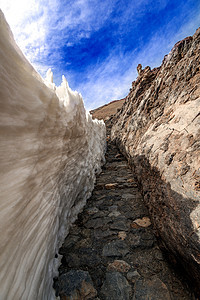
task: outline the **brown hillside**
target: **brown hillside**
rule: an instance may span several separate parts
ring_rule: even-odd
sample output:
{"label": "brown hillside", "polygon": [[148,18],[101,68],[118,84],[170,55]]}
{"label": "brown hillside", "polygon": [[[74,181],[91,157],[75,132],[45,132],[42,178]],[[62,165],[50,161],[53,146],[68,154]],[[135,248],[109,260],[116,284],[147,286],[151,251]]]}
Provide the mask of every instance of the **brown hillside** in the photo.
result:
{"label": "brown hillside", "polygon": [[97,118],[98,119],[102,119],[104,120],[108,117],[115,114],[122,106],[125,100],[126,99],[123,99],[119,100],[115,100],[96,109],[90,111],[90,112],[92,115],[93,119]]}

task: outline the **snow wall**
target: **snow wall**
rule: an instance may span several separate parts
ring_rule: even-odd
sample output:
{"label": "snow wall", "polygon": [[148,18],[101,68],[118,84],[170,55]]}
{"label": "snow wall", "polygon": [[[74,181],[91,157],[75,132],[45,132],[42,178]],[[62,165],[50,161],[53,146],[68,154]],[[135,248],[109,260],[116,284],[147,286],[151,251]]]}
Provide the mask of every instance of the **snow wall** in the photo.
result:
{"label": "snow wall", "polygon": [[71,90],[64,76],[61,86],[57,87],[53,84],[51,71],[48,72],[45,82],[26,59],[14,41],[13,36],[1,10],[0,12],[0,166],[0,299],[30,300],[39,299],[54,299],[53,278],[57,273],[59,259],[54,257],[68,231],[70,224],[75,220],[78,213],[82,209],[94,186],[96,172],[100,171],[100,167],[104,159],[105,143],[105,126],[103,122],[97,120],[93,121],[90,115],[86,113],[81,95]]}

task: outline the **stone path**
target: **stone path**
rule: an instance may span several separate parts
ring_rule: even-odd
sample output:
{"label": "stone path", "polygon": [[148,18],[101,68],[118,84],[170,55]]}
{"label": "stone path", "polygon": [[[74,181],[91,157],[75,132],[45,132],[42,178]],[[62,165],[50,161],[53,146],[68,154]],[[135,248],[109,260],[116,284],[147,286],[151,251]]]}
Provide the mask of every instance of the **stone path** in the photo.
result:
{"label": "stone path", "polygon": [[138,188],[136,179],[129,168],[125,159],[118,151],[114,144],[108,143],[108,148],[106,156],[106,163],[101,174],[98,176],[94,191],[83,212],[79,214],[78,219],[72,227],[59,252],[63,255],[62,264],[59,269],[60,277],[55,279],[54,286],[57,296],[60,295],[61,300],[78,300],[91,299],[122,300],[145,300],[149,299],[154,300],[166,300],[171,299],[182,300],[195,299],[173,271],[169,267],[162,254],[155,238],[147,210],[143,204],[143,200]]}

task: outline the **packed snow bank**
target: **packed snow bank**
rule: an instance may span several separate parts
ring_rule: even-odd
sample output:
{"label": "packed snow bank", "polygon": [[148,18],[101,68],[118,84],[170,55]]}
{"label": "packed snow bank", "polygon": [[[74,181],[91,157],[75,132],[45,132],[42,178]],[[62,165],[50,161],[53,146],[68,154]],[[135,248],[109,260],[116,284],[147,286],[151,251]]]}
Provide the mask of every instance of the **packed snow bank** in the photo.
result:
{"label": "packed snow bank", "polygon": [[99,172],[101,164],[104,159],[105,141],[105,127],[103,121],[93,121],[90,115],[86,113],[81,95],[71,90],[65,78],[59,88],[53,84],[51,71],[49,71],[45,82],[25,58],[15,43],[11,32],[0,10],[0,146],[1,155],[0,180],[0,226],[1,230],[0,241],[0,299],[30,300],[37,299],[51,299],[55,298],[52,287],[53,277],[56,273],[58,262],[55,255],[70,225],[74,220],[92,191],[95,179],[95,172]]}

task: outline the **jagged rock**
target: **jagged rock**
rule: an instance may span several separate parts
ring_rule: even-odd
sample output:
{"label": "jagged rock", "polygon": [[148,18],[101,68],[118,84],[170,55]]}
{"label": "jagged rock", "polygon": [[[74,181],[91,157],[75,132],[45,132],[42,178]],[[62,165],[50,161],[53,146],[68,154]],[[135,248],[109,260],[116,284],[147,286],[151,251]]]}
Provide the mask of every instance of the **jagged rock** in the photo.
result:
{"label": "jagged rock", "polygon": [[150,248],[154,245],[155,239],[155,238],[152,233],[148,232],[135,232],[135,234],[130,234],[129,239],[131,246],[132,249],[140,247],[141,248]]}
{"label": "jagged rock", "polygon": [[139,279],[136,281],[135,286],[135,291],[134,296],[132,300],[150,300],[148,299],[157,300],[162,300],[160,299],[167,300],[171,300],[170,294],[166,286],[160,279],[155,277],[156,278],[150,279],[152,280]]}
{"label": "jagged rock", "polygon": [[138,75],[140,75],[142,71],[142,65],[140,64],[138,64],[137,69]]}
{"label": "jagged rock", "polygon": [[114,211],[112,212],[107,216],[112,217],[117,217],[121,215],[122,214],[118,211]]}
{"label": "jagged rock", "polygon": [[66,239],[65,242],[64,242],[62,247],[65,249],[69,249],[71,248],[79,241],[80,237],[76,235],[71,235],[70,238]]}
{"label": "jagged rock", "polygon": [[120,219],[115,221],[114,220],[113,224],[110,225],[110,228],[114,230],[127,231],[128,231],[128,226],[127,222],[128,224],[127,220]]}
{"label": "jagged rock", "polygon": [[109,264],[108,266],[108,270],[113,271],[124,272],[128,272],[130,270],[131,266],[126,262],[122,260],[115,260],[115,261]]}
{"label": "jagged rock", "polygon": [[102,255],[108,257],[122,257],[129,253],[128,247],[126,243],[122,240],[115,240],[113,241],[108,243],[103,247],[103,251]]}
{"label": "jagged rock", "polygon": [[99,209],[96,207],[91,207],[93,208],[88,208],[87,211],[88,214],[91,215],[95,214],[99,212]]}
{"label": "jagged rock", "polygon": [[118,206],[117,205],[114,205],[110,206],[108,210],[111,212],[115,212],[118,211]]}
{"label": "jagged rock", "polygon": [[88,221],[84,224],[86,228],[95,228],[93,229],[101,228],[107,223],[110,221],[110,218],[106,217],[104,219],[102,218],[97,218],[88,220]]}
{"label": "jagged rock", "polygon": [[96,239],[100,239],[105,238],[109,236],[112,236],[117,234],[118,233],[112,230],[111,232],[111,230],[107,230],[103,231],[99,229],[98,229],[94,231],[94,236]]}
{"label": "jagged rock", "polygon": [[101,259],[99,255],[98,254],[97,250],[95,250],[90,247],[82,247],[84,248],[80,248],[78,252],[80,259],[80,263],[81,265],[89,267],[90,266],[96,266],[101,263]]}
{"label": "jagged rock", "polygon": [[102,287],[101,293],[105,296],[104,297],[103,299],[108,300],[129,300],[130,298],[131,288],[128,282],[124,276],[121,273],[117,272],[110,272],[106,273],[106,279]]}
{"label": "jagged rock", "polygon": [[120,149],[127,157],[130,164],[136,173],[138,180],[142,187],[144,199],[149,209],[154,226],[164,242],[164,247],[168,249],[183,266],[193,280],[196,290],[200,293],[200,191],[200,109],[200,70],[199,66],[200,56],[200,27],[194,35],[177,43],[163,61],[161,67],[153,69],[146,68],[140,72],[136,81],[132,83],[132,88],[121,110],[112,119],[113,124],[111,135],[112,140],[116,142]]}
{"label": "jagged rock", "polygon": [[134,283],[136,280],[137,279],[141,276],[140,275],[137,271],[132,271],[134,272],[128,272],[127,275],[127,279],[132,282]]}
{"label": "jagged rock", "polygon": [[86,300],[96,296],[97,295],[97,291],[95,289],[93,285],[93,283],[89,274],[87,271],[77,270],[72,270],[64,274],[63,274],[59,277],[59,281],[58,283],[60,290],[60,296],[61,300],[69,300],[73,299],[80,300]]}

